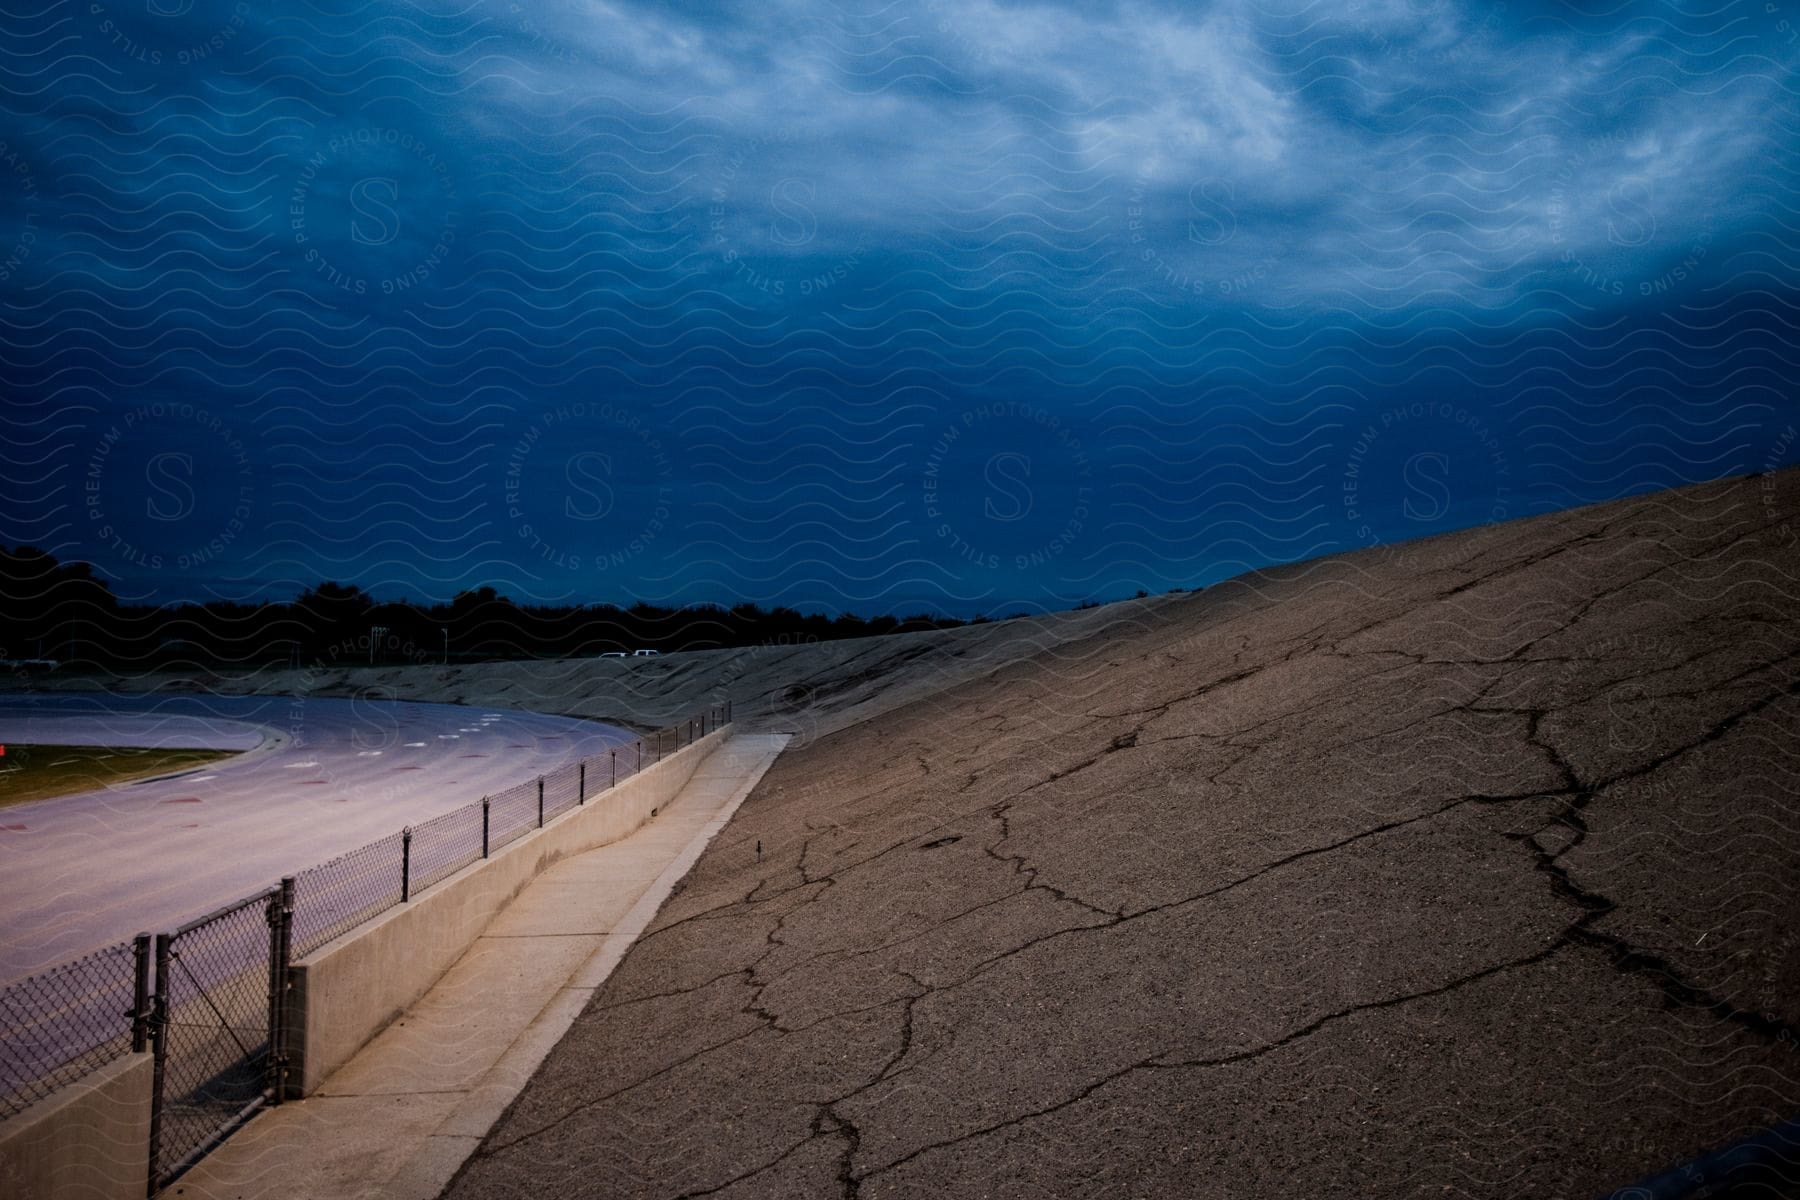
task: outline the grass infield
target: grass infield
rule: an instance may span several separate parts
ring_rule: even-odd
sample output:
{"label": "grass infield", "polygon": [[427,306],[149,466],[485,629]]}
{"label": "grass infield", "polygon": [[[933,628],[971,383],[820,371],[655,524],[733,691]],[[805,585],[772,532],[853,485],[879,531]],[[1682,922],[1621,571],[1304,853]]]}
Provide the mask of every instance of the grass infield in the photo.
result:
{"label": "grass infield", "polygon": [[111,785],[187,770],[234,756],[234,752],[202,749],[158,749],[82,746],[8,744],[0,761],[0,808],[98,789]]}

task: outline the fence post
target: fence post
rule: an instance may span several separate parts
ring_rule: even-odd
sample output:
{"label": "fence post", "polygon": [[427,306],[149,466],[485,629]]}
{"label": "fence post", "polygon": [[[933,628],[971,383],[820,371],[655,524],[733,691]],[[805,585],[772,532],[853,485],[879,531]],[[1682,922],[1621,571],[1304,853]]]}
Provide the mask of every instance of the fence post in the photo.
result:
{"label": "fence post", "polygon": [[161,1182],[160,1157],[160,1140],[164,1103],[167,1052],[168,996],[172,935],[163,933],[156,936],[154,998],[152,1004],[151,1031],[153,1055],[152,1097],[148,1143],[149,1163],[147,1196],[155,1196]]}
{"label": "fence post", "polygon": [[290,988],[292,960],[292,940],[295,921],[297,877],[285,875],[281,882],[282,891],[281,972],[281,1016],[280,1069],[278,1100],[285,1092],[290,1060],[291,1038],[290,1010],[286,998]]}
{"label": "fence post", "polygon": [[578,767],[578,805],[585,804],[585,758],[583,758]]}
{"label": "fence post", "polygon": [[279,1105],[284,1097],[287,1060],[287,1036],[285,1005],[286,984],[291,950],[291,932],[294,890],[294,877],[283,877],[278,891],[270,897],[268,913],[270,932],[269,995],[269,1034],[266,1082],[272,1104]]}
{"label": "fence post", "polygon": [[643,740],[639,738],[636,743],[636,760],[635,771],[641,772],[643,766],[642,762]]}
{"label": "fence post", "polygon": [[539,776],[537,782],[538,804],[538,827],[542,828],[544,824],[544,776]]}
{"label": "fence post", "polygon": [[271,892],[265,903],[265,920],[268,930],[268,942],[266,972],[268,1041],[263,1069],[264,1092],[272,1092],[276,1060],[278,1051],[280,994],[279,973],[280,909],[280,893],[278,889]]}
{"label": "fence post", "polygon": [[616,748],[610,751],[610,760],[611,782],[610,786],[616,786],[617,780],[617,753]]}
{"label": "fence post", "polygon": [[487,859],[489,855],[490,803],[490,798],[485,796],[482,800],[482,858]]}
{"label": "fence post", "polygon": [[402,889],[402,903],[408,902],[410,898],[410,863],[413,832],[411,827],[407,826],[403,830]]}
{"label": "fence post", "polygon": [[143,1053],[148,1047],[150,1032],[150,978],[152,943],[152,935],[141,931],[134,940],[134,964],[135,982],[132,1018],[132,1052]]}

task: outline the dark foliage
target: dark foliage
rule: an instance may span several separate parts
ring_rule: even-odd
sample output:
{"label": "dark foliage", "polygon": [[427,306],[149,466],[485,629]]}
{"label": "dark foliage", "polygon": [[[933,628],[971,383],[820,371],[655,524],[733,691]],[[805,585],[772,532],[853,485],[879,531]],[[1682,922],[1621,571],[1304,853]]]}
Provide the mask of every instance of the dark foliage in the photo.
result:
{"label": "dark foliage", "polygon": [[833,617],[747,603],[669,608],[639,602],[625,609],[614,605],[524,606],[486,586],[463,592],[447,603],[380,602],[359,587],[329,581],[307,589],[293,602],[214,602],[163,607],[121,605],[86,563],[64,563],[33,547],[0,548],[0,659],[58,659],[62,671],[88,668],[141,669],[190,663],[214,665],[292,664],[337,666],[586,656],[645,648],[669,651],[727,646],[792,644],[959,626],[959,620],[927,616]]}

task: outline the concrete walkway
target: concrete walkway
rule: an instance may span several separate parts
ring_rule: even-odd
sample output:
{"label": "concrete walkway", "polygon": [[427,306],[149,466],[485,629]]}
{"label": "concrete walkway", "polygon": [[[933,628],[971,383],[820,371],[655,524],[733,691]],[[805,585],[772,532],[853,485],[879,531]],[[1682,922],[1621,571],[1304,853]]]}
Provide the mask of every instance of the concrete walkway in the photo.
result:
{"label": "concrete walkway", "polygon": [[355,1197],[434,1198],[531,1076],[713,837],[748,794],[789,739],[781,735],[734,736],[705,760],[675,801],[630,838],[557,863],[530,884],[424,998],[308,1098],[266,1111],[164,1192],[166,1197],[242,1200],[265,1196],[296,1200]]}

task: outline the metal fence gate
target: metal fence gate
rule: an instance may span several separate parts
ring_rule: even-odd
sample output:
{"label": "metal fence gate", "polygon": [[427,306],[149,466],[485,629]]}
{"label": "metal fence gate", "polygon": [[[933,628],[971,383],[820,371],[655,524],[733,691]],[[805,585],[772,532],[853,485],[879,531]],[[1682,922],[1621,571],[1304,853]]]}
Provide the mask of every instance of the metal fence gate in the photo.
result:
{"label": "metal fence gate", "polygon": [[292,878],[280,885],[227,906],[156,939],[154,992],[150,1016],[154,1076],[150,1142],[150,1189],[153,1194],[179,1175],[265,1105],[280,1102],[286,1068],[285,1005],[293,906]]}

